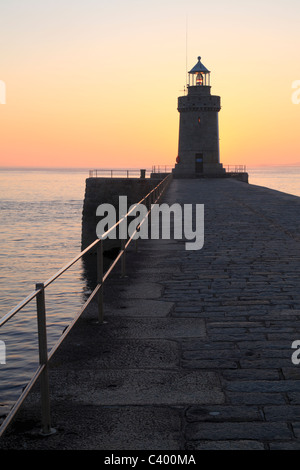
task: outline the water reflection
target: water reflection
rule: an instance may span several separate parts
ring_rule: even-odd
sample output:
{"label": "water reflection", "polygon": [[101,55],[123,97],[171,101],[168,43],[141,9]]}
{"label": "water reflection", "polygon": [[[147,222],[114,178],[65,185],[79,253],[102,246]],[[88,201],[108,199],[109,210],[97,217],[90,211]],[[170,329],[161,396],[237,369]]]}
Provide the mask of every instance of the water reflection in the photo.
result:
{"label": "water reflection", "polygon": [[[5,315],[33,290],[37,282],[44,282],[80,252],[81,222],[83,201],[87,171],[28,171],[15,170],[13,171],[0,171],[0,234],[1,238],[0,259],[0,316]],[[38,348],[36,310],[36,303],[35,299],[0,329],[0,339],[6,343],[6,364],[0,365],[0,404],[14,402],[30,379],[38,364]],[[48,338],[48,348],[51,349],[65,328],[84,303],[85,299],[86,284],[83,278],[83,269],[81,259],[67,272],[46,289],[46,307]]]}

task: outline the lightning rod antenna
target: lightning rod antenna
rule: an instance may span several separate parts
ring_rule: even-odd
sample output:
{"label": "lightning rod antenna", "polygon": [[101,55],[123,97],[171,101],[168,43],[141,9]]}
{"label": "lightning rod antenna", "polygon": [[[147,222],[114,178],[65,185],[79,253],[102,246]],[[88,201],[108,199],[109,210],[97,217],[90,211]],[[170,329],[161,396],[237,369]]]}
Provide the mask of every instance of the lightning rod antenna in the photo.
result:
{"label": "lightning rod antenna", "polygon": [[186,87],[188,82],[188,78],[187,76],[188,74],[187,70],[188,66],[188,57],[187,59],[188,51],[188,16],[186,13]]}

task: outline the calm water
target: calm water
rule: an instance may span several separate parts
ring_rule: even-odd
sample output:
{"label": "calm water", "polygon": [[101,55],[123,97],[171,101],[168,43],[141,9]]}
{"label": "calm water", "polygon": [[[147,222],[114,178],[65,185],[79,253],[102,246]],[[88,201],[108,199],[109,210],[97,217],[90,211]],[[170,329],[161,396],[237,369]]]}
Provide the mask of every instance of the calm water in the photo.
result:
{"label": "calm water", "polygon": [[[81,218],[87,171],[18,171],[0,171],[0,229],[1,237],[0,260],[0,313],[1,317],[22,300],[26,295],[34,290],[36,282],[44,282],[81,251]],[[15,399],[21,389],[31,376],[30,371],[35,370],[38,359],[35,299],[26,308],[0,329],[0,339],[6,343],[6,365],[0,365],[0,404]],[[59,280],[52,284],[46,291],[47,320],[49,333],[49,347],[53,346],[67,324],[83,303],[86,284],[82,270],[82,263],[78,262],[74,267]]]}
{"label": "calm water", "polygon": [[[0,170],[0,229],[1,237],[0,260],[0,313],[1,317],[17,304],[30,292],[34,290],[36,282],[44,282],[81,251],[81,218],[86,179],[89,171],[64,170]],[[23,387],[29,380],[38,363],[35,301],[34,301],[3,327],[0,332],[0,340],[5,341],[7,350],[6,365],[0,365],[0,404],[14,402]],[[65,327],[83,303],[89,290],[82,263],[78,262],[70,271],[46,290],[47,320],[49,335],[49,348],[54,345]],[[300,166],[296,167],[248,168],[250,183],[259,185],[300,196]]]}
{"label": "calm water", "polygon": [[271,167],[248,167],[247,170],[249,174],[249,182],[252,184],[263,186],[280,191],[298,196],[300,196],[300,164],[299,166]]}

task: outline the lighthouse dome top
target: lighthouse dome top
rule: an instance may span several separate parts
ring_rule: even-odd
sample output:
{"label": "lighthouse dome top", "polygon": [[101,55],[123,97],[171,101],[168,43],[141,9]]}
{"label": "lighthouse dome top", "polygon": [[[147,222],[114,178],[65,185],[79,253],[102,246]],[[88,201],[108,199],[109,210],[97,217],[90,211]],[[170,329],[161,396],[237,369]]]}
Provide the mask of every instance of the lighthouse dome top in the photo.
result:
{"label": "lighthouse dome top", "polygon": [[188,87],[193,87],[195,86],[200,87],[198,86],[205,87],[210,86],[210,71],[203,65],[201,61],[201,57],[199,55],[197,64],[188,72],[189,74],[189,80]]}
{"label": "lighthouse dome top", "polygon": [[197,64],[189,71],[189,74],[196,74],[198,73],[207,74],[211,72],[203,65],[201,61],[201,57],[199,55]]}

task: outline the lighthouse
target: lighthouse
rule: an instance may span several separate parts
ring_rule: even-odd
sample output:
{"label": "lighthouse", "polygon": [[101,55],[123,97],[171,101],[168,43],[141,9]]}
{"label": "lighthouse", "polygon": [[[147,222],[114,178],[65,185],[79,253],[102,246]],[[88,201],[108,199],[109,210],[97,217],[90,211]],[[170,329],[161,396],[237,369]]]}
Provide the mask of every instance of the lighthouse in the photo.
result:
{"label": "lighthouse", "polygon": [[178,98],[178,110],[180,115],[179,130],[178,154],[175,167],[173,170],[173,176],[179,178],[216,177],[221,176],[226,172],[220,162],[219,147],[219,129],[218,114],[221,108],[220,97],[211,95],[210,74],[212,73],[201,63],[201,57],[198,57],[198,61],[194,67],[188,72],[187,94]]}

